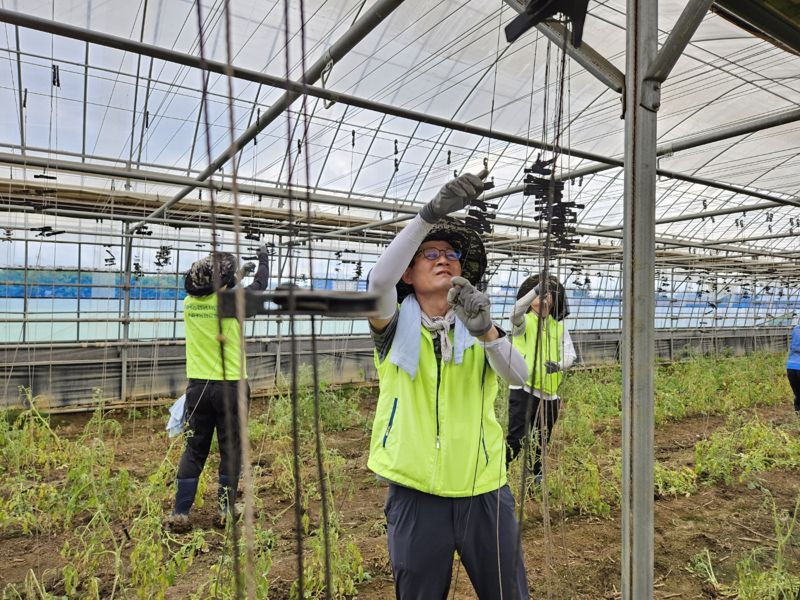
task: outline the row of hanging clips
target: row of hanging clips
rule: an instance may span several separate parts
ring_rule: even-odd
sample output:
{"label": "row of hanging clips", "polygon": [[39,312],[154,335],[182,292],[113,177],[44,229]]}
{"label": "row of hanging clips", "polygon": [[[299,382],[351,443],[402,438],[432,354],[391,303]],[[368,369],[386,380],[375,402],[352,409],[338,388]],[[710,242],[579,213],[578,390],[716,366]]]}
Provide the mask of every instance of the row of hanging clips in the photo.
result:
{"label": "row of hanging clips", "polygon": [[552,172],[557,156],[547,160],[542,160],[539,153],[534,163],[528,168],[523,169],[525,174],[523,196],[535,196],[534,205],[535,215],[533,220],[543,222],[544,228],[550,231],[552,254],[571,252],[578,240],[576,236],[577,211],[585,206],[570,200],[565,200],[563,195],[564,181],[551,178]]}
{"label": "row of hanging clips", "polygon": [[[493,222],[496,218],[497,214],[498,204],[485,201],[485,197],[479,197],[471,203],[465,223],[468,227],[480,234],[491,233],[493,229]],[[483,185],[483,191],[485,192],[494,188],[494,179],[485,181]],[[488,158],[484,158],[483,163],[484,169],[489,170]],[[450,151],[448,151],[448,166],[450,163]],[[458,173],[454,171],[454,177]]]}

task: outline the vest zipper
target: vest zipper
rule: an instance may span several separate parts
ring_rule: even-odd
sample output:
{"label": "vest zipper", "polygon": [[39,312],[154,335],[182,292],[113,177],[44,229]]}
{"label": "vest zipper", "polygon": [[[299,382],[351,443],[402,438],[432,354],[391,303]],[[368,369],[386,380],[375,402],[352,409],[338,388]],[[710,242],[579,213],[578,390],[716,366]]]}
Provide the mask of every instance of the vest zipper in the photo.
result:
{"label": "vest zipper", "polygon": [[382,446],[385,448],[389,434],[391,430],[396,411],[398,400],[397,396],[394,399],[392,410],[390,414],[390,418],[384,435],[383,440]]}
{"label": "vest zipper", "polygon": [[440,434],[439,411],[439,390],[441,378],[441,360],[437,360],[437,374],[436,391],[435,404],[436,426],[436,438],[435,445],[438,450],[440,447]]}

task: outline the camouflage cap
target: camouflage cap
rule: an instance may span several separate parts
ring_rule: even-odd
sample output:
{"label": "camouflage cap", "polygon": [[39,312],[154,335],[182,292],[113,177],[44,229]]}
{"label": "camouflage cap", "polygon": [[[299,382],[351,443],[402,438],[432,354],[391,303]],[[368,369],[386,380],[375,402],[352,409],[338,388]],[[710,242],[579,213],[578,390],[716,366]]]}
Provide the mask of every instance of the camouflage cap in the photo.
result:
{"label": "camouflage cap", "polygon": [[[551,275],[548,278],[548,291],[553,297],[553,304],[552,315],[555,320],[560,321],[567,317],[570,313],[566,292],[564,287],[555,276]],[[520,299],[534,288],[539,286],[540,279],[540,275],[536,274],[525,279],[519,288],[515,298]]]}
{"label": "camouflage cap", "polygon": [[[437,222],[423,241],[447,241],[455,249],[461,252],[460,262],[463,276],[478,288],[482,288],[482,281],[487,265],[486,252],[482,241],[478,233],[466,226],[464,222],[452,217],[444,217]],[[413,287],[400,280],[396,285],[398,302],[402,302],[405,297],[414,292]]]}
{"label": "camouflage cap", "polygon": [[185,291],[192,296],[206,296],[214,291],[213,271],[214,261],[218,264],[221,288],[230,287],[235,283],[235,275],[239,261],[233,254],[226,252],[215,252],[193,263],[185,275],[184,284]]}

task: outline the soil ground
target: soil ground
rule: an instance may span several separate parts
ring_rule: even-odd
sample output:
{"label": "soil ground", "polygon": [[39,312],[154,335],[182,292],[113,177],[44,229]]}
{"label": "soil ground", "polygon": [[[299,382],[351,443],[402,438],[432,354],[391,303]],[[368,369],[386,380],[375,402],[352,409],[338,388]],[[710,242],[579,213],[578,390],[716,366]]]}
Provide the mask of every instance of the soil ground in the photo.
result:
{"label": "soil ground", "polygon": [[[716,555],[715,568],[720,581],[730,581],[735,574],[735,562],[754,547],[774,545],[775,534],[771,510],[764,506],[764,487],[773,495],[778,509],[793,510],[798,495],[798,472],[776,471],[761,475],[759,487],[741,484],[706,486],[689,497],[655,499],[655,598],[714,598],[714,592],[686,568],[690,557],[707,548]],[[609,519],[561,513],[556,506],[550,510],[550,530],[546,530],[539,500],[526,500],[527,519],[523,531],[524,554],[532,598],[565,599],[611,599],[619,597],[620,561],[620,514],[614,510]],[[346,534],[354,537],[372,579],[359,585],[359,599],[393,598],[393,586],[386,544],[383,508],[385,490],[366,467],[369,436],[362,427],[326,436],[327,442],[345,458],[351,490],[335,502]],[[255,488],[273,524],[277,542],[273,550],[271,597],[285,598],[296,569],[293,507],[282,501],[269,482],[269,449],[254,449],[255,460],[268,468]],[[21,582],[30,568],[45,582],[54,580],[53,570],[64,564],[59,552],[65,536],[20,536],[0,538],[0,590],[8,583]],[[116,451],[119,465],[138,477],[147,476],[163,457],[167,444],[162,417],[127,419],[115,413],[124,430]],[[656,433],[656,457],[671,466],[694,464],[693,446],[725,423],[725,416],[689,418],[661,426]],[[208,530],[209,552],[200,555],[169,592],[167,598],[186,599],[199,577],[204,579],[222,550],[223,538],[210,527],[214,511],[214,486],[209,485],[205,505],[192,513],[193,525]],[[761,419],[777,424],[799,423],[788,401],[785,406],[756,409]],[[78,435],[89,416],[52,416],[52,423],[61,436]],[[455,598],[475,598],[466,572],[455,563]],[[255,402],[254,411],[264,410],[264,406]],[[374,400],[364,400],[366,412]],[[217,469],[213,459],[206,468]],[[516,496],[519,483],[511,483]]]}

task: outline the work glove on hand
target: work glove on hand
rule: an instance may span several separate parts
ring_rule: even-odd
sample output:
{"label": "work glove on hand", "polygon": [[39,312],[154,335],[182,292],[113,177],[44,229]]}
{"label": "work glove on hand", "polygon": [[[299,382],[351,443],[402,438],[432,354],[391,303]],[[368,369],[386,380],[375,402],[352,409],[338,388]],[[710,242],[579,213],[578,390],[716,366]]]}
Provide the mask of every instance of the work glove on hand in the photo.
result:
{"label": "work glove on hand", "polygon": [[536,286],[523,296],[516,301],[512,309],[511,320],[512,325],[516,328],[524,326],[525,322],[525,316],[529,310],[534,299],[539,293],[539,288]]}
{"label": "work glove on hand", "polygon": [[552,374],[557,372],[561,370],[561,367],[560,363],[553,361],[547,361],[544,363],[545,369],[547,374]]}
{"label": "work glove on hand", "polygon": [[249,276],[251,274],[255,271],[255,264],[251,262],[246,262],[236,271],[235,276],[235,280],[237,284],[245,277]]}
{"label": "work glove on hand", "polygon": [[442,187],[435,197],[420,210],[420,215],[428,224],[433,224],[443,217],[451,213],[462,209],[472,203],[483,192],[483,180],[488,174],[488,170],[484,169],[476,176],[472,174],[464,174],[450,181]]}
{"label": "work glove on hand", "polygon": [[260,246],[257,252],[257,256],[260,263],[268,263],[269,259],[269,251],[268,247],[265,243],[264,245]]}
{"label": "work glove on hand", "polygon": [[474,337],[480,337],[486,334],[493,326],[490,310],[490,300],[485,294],[478,290],[466,279],[462,277],[454,277],[450,280],[453,286],[448,293],[448,302],[457,316],[464,324],[470,334]]}

